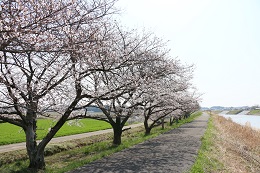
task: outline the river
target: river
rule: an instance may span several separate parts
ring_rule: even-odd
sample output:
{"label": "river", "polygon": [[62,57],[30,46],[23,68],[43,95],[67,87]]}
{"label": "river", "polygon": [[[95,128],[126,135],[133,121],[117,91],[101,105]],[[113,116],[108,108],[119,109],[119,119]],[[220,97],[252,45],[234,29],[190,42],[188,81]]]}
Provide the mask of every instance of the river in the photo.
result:
{"label": "river", "polygon": [[218,114],[226,118],[231,118],[232,120],[233,121],[239,124],[244,125],[248,122],[249,122],[251,127],[257,129],[259,129],[260,131],[260,116],[250,115],[234,115],[222,114]]}

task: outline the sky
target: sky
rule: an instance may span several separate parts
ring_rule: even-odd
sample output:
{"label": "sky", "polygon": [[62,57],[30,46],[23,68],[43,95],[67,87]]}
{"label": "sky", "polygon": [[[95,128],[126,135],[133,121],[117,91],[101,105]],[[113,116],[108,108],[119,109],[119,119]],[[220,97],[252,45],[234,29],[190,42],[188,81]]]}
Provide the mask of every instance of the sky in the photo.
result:
{"label": "sky", "polygon": [[218,106],[247,106],[260,105],[260,1],[256,0],[158,0],[119,0],[117,7],[121,9],[119,19],[126,28],[143,29],[154,32],[157,36],[169,41],[168,46],[171,50],[170,54],[173,58],[177,57],[184,63],[195,65],[195,69],[193,83],[202,95],[201,106],[205,107]]}

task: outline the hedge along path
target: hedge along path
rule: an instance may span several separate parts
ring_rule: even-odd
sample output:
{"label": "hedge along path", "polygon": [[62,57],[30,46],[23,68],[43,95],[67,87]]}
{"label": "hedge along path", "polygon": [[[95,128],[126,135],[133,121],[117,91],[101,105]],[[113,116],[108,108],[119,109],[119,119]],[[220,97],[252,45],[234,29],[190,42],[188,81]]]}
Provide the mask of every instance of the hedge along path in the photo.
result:
{"label": "hedge along path", "polygon": [[99,160],[93,162],[68,173],[88,173],[86,172],[101,173],[105,172],[108,173],[121,173],[125,172],[130,173],[140,172],[145,173],[172,172],[179,173],[184,172],[189,170],[194,163],[199,149],[201,144],[201,138],[206,130],[209,117],[208,113],[203,113],[203,114],[190,123],[185,124],[164,134],[146,141],[133,147],[129,148],[117,153]]}

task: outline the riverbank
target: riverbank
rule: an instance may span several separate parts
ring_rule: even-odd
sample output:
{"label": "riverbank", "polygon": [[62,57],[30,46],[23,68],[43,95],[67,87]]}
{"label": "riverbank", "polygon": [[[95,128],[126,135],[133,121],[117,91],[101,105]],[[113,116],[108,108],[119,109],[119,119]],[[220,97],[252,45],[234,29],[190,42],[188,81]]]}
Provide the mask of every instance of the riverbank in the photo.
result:
{"label": "riverbank", "polygon": [[222,172],[239,173],[237,172],[246,173],[260,173],[260,131],[253,130],[253,129],[247,126],[242,126],[230,120],[212,113],[211,116],[208,127],[202,140],[202,145],[199,151],[197,159],[190,172],[194,173],[203,172]]}
{"label": "riverbank", "polygon": [[241,125],[250,127],[257,130],[260,130],[260,116],[254,115],[244,115],[240,114],[236,115],[220,114],[219,115],[227,119],[231,119],[232,121]]}

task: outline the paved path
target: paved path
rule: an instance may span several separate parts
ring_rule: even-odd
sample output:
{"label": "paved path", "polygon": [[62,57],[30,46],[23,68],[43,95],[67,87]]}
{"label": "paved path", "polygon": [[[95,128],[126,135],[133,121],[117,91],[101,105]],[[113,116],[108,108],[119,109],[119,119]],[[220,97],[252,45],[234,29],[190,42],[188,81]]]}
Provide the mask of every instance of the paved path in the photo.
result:
{"label": "paved path", "polygon": [[[113,130],[111,129],[105,129],[107,130],[103,130],[92,132],[86,133],[73,135],[61,137],[54,138],[49,142],[52,143],[58,143],[67,141],[72,140],[84,138],[97,135],[102,134],[113,132]],[[26,148],[26,144],[24,141],[23,143],[19,143],[7,145],[0,146],[0,153],[3,153],[17,150],[21,150]],[[134,124],[124,127],[127,128],[129,127],[134,128],[139,126],[143,126],[143,123],[138,123],[140,124]]]}
{"label": "paved path", "polygon": [[209,115],[203,112],[203,115],[199,117],[191,123],[185,124],[178,128],[170,131],[164,134],[140,144],[109,156],[86,165],[82,167],[70,172],[71,173],[129,173],[179,173],[183,172],[188,171],[193,164],[197,155],[197,152],[201,144],[201,139],[206,129]]}

